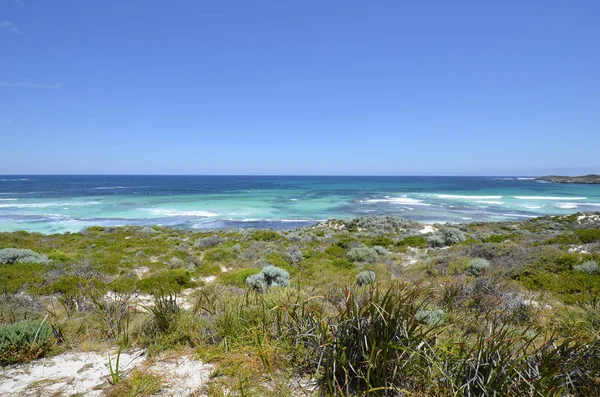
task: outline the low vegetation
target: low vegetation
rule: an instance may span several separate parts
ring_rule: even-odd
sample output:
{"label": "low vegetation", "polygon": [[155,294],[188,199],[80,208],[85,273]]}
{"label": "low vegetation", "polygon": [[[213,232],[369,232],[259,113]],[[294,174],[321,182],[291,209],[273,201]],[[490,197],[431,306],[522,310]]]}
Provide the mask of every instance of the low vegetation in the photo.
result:
{"label": "low vegetation", "polygon": [[[202,232],[155,227],[90,228],[79,233],[47,235],[20,232],[0,234],[0,365],[8,365],[76,348],[116,349],[145,348],[151,357],[190,351],[215,368],[205,393],[209,395],[272,396],[292,395],[351,396],[599,396],[600,390],[600,213],[580,213],[568,216],[543,217],[520,222],[476,223],[453,225],[425,225],[395,217],[363,217],[346,221],[332,220],[294,231],[256,230],[226,230]],[[121,374],[106,389],[107,395],[160,395],[163,379],[141,369]]]}

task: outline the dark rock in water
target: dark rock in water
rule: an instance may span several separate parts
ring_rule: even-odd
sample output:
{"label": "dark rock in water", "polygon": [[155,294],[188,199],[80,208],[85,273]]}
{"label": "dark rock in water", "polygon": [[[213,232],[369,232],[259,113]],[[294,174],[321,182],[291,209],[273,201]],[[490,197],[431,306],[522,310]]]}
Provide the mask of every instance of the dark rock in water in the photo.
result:
{"label": "dark rock in water", "polygon": [[590,175],[578,176],[574,177],[564,176],[557,176],[553,175],[547,176],[537,177],[536,180],[540,180],[547,181],[554,183],[563,183],[586,184],[600,184],[600,175],[596,174],[588,174]]}

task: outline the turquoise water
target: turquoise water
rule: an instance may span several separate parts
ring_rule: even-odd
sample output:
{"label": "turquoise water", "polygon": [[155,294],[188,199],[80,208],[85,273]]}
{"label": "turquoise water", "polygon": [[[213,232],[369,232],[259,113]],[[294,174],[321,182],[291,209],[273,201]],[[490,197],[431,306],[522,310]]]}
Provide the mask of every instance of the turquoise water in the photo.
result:
{"label": "turquoise water", "polygon": [[0,231],[26,230],[47,233],[78,231],[93,225],[115,226],[124,225],[159,225],[199,229],[234,227],[255,227],[294,228],[330,218],[349,218],[362,215],[396,215],[424,222],[461,222],[523,219],[548,214],[567,214],[580,211],[600,211],[600,185],[547,184],[527,177],[290,177],[230,176],[0,176]]}

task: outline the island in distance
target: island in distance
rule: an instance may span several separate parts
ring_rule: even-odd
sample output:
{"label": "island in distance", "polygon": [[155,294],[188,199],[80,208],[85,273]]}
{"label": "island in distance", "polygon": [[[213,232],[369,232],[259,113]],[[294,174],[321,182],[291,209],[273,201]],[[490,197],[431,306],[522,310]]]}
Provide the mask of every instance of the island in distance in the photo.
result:
{"label": "island in distance", "polygon": [[554,175],[537,177],[536,180],[541,180],[548,181],[554,183],[563,183],[586,184],[600,184],[600,175],[596,174],[589,174],[589,175],[569,177],[571,176],[558,176]]}

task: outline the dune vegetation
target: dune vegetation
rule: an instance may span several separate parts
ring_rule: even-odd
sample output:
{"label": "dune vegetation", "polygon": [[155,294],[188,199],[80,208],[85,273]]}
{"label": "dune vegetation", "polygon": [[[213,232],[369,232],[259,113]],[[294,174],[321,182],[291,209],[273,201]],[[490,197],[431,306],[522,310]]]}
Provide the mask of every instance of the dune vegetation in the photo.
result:
{"label": "dune vegetation", "polygon": [[[567,216],[543,217],[517,222],[424,225],[400,218],[368,216],[346,221],[330,220],[307,228],[286,231],[237,229],[202,232],[159,227],[92,227],[81,232],[50,235],[22,232],[0,233],[0,364],[4,366],[79,351],[130,351],[141,348],[153,361],[185,353],[213,366],[209,381],[199,391],[206,396],[269,396],[300,395],[329,396],[600,396],[600,213],[579,213]],[[161,373],[138,370],[120,373],[114,354],[104,392],[111,396],[161,395]]]}

